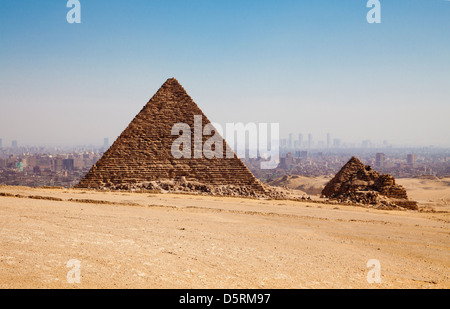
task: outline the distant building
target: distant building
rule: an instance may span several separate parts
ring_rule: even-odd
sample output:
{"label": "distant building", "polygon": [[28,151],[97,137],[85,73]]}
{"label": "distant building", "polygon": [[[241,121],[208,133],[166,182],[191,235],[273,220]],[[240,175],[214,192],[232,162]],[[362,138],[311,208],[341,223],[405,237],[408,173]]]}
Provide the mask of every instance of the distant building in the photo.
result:
{"label": "distant building", "polygon": [[313,137],[311,133],[309,134],[308,135],[308,148],[311,148],[313,144]]}
{"label": "distant building", "polygon": [[306,151],[296,151],[295,156],[301,159],[302,159],[306,160],[308,157],[308,152]]}
{"label": "distant building", "polygon": [[331,146],[331,134],[329,133],[327,133],[327,139],[326,144],[327,142],[327,148],[330,148]]}
{"label": "distant building", "polygon": [[12,148],[17,148],[18,147],[18,143],[17,140],[13,140],[11,144]]}
{"label": "distant building", "polygon": [[293,144],[293,134],[291,133],[289,133],[288,146],[290,148],[292,148]]}
{"label": "distant building", "polygon": [[41,168],[39,166],[35,166],[34,168],[33,166],[33,172],[34,174],[41,175]]}
{"label": "distant building", "polygon": [[386,156],[384,153],[377,153],[376,155],[376,159],[375,163],[376,167],[381,168],[383,168],[385,166],[385,162]]}
{"label": "distant building", "polygon": [[59,171],[63,169],[63,159],[61,158],[55,158],[54,160],[53,158],[52,165],[52,169],[55,171]]}
{"label": "distant building", "polygon": [[2,147],[2,139],[0,137],[0,150]]}
{"label": "distant building", "polygon": [[410,166],[415,166],[416,160],[416,155],[414,154],[407,154],[407,164],[412,165]]}
{"label": "distant building", "polygon": [[22,162],[22,167],[25,168],[29,166],[29,163],[30,157],[26,157],[28,158],[22,158],[20,162]]}
{"label": "distant building", "polygon": [[109,147],[109,139],[108,138],[104,138],[104,147],[107,148]]}
{"label": "distant building", "polygon": [[64,159],[62,162],[62,166],[63,170],[70,171],[74,170],[74,159],[70,158],[68,159]]}
{"label": "distant building", "polygon": [[23,169],[24,167],[22,162],[17,162],[16,165],[17,170],[21,172],[23,172]]}
{"label": "distant building", "polygon": [[293,168],[295,166],[295,162],[293,157],[292,156],[290,152],[288,152],[285,158],[280,158],[280,168],[283,169],[289,170]]}
{"label": "distant building", "polygon": [[245,151],[244,158],[250,158],[250,150],[247,145],[245,148]]}

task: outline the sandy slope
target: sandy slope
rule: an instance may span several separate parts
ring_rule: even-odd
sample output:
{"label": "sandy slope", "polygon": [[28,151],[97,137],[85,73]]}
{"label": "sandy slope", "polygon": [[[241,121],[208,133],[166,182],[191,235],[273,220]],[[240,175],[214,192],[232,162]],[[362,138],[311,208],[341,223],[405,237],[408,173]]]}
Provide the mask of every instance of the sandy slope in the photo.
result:
{"label": "sandy slope", "polygon": [[276,186],[280,186],[301,191],[308,195],[320,195],[320,194],[324,187],[331,179],[331,177],[327,176],[310,177],[306,176],[294,175],[290,175],[288,176],[280,177],[268,183],[271,185]]}
{"label": "sandy slope", "polygon": [[[166,194],[106,193],[76,190],[50,189],[36,189],[0,186],[0,193],[53,197],[63,199],[58,201],[11,197],[0,197],[0,288],[194,288],[450,288],[450,214],[371,210],[365,208],[285,201],[273,201]],[[69,284],[66,279],[67,271],[66,262],[74,258],[81,262],[81,284]],[[381,264],[382,284],[368,284],[366,277],[370,269],[365,266],[369,259],[378,259]],[[92,199],[111,203],[102,204],[68,201],[70,199]]]}
{"label": "sandy slope", "polygon": [[410,178],[400,178],[396,179],[397,183],[403,186],[407,189],[408,196],[412,199],[418,201],[420,206],[429,206],[439,211],[450,211],[450,178],[432,179]]}

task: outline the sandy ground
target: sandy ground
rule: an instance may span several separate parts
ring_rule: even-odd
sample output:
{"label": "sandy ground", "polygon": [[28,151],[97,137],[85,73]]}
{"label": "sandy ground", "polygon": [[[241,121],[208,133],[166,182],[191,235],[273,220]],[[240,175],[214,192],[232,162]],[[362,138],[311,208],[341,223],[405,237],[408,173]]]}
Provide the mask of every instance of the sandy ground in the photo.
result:
{"label": "sandy ground", "polygon": [[409,197],[414,200],[418,201],[419,206],[426,207],[430,207],[438,211],[446,211],[450,212],[450,178],[432,179],[410,178],[400,178],[395,181],[406,188]]}
{"label": "sandy ground", "polygon": [[308,195],[320,195],[322,191],[326,184],[330,181],[332,177],[328,176],[324,176],[312,177],[296,175],[290,175],[288,176],[280,177],[268,183],[273,186],[280,186],[290,188],[298,191],[298,195],[302,193]]}
{"label": "sandy ground", "polygon": [[[39,189],[0,186],[0,193],[19,194],[24,197],[0,197],[0,288],[450,288],[450,213],[423,213],[415,211],[385,211],[355,207],[288,201],[275,201],[168,194],[99,192],[59,189]],[[380,263],[381,283],[368,284],[367,275],[371,268],[366,266],[369,259],[377,259]],[[73,259],[80,261],[81,283],[67,283],[67,274],[71,269],[66,263]],[[28,196],[54,197],[63,201],[33,199]],[[75,202],[68,199],[86,199],[100,201],[96,203]]]}

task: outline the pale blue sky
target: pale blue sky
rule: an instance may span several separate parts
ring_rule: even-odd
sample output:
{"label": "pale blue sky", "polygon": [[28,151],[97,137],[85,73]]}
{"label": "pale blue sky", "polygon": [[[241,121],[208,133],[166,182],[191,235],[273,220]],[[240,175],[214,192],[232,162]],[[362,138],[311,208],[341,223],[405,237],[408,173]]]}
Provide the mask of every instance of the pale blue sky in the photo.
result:
{"label": "pale blue sky", "polygon": [[114,140],[167,78],[176,77],[212,122],[279,122],[282,135],[293,133],[313,134],[315,140],[324,139],[327,132],[349,142],[370,139],[375,142],[385,140],[398,145],[437,145],[450,147],[450,2],[442,0],[381,0],[382,24],[367,24],[366,0],[277,0],[167,1],[133,0],[127,1],[81,0],[81,24],[69,24],[66,20],[66,1],[0,0],[0,136],[5,144],[16,138],[21,145],[54,144],[70,145],[85,144],[103,144],[103,136]]}

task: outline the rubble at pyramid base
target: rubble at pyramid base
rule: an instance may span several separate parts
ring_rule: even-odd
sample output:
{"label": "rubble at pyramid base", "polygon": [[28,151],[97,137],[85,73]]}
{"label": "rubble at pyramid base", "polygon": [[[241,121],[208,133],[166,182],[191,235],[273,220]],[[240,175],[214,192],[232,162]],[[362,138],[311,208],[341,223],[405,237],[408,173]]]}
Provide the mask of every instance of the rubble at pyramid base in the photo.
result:
{"label": "rubble at pyramid base", "polygon": [[396,198],[390,198],[383,195],[376,191],[369,190],[367,191],[356,191],[344,193],[330,199],[342,203],[351,204],[355,203],[358,205],[369,205],[374,208],[381,209],[400,209],[404,208],[408,209],[417,210],[418,209],[417,202],[406,199]]}
{"label": "rubble at pyramid base", "polygon": [[284,190],[261,183],[263,190],[255,190],[252,186],[232,185],[228,184],[224,185],[215,185],[201,182],[194,180],[186,180],[184,176],[177,179],[173,179],[149,181],[142,182],[117,184],[109,183],[110,184],[103,183],[90,189],[103,190],[141,192],[170,193],[178,193],[195,194],[219,196],[246,197],[264,199],[290,199],[289,193]]}

